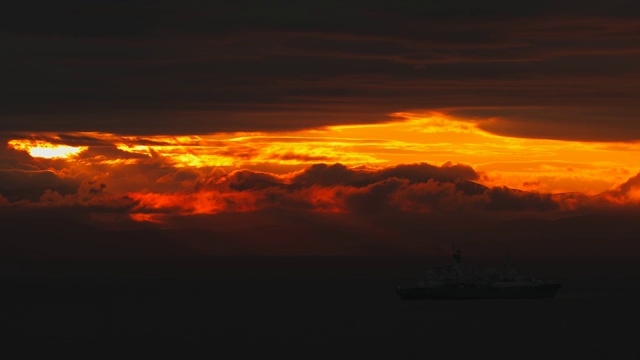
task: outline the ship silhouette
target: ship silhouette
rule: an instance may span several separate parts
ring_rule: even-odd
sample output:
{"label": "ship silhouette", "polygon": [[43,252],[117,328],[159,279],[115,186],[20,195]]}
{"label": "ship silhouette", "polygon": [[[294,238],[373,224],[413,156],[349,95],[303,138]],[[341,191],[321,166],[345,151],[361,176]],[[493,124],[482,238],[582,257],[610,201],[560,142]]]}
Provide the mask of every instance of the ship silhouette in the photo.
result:
{"label": "ship silhouette", "polygon": [[504,273],[489,273],[479,276],[472,269],[468,269],[463,265],[461,251],[453,247],[453,264],[446,266],[437,266],[433,269],[428,271],[424,279],[413,286],[399,286],[395,292],[404,299],[471,299],[494,298],[553,298],[562,285],[560,282],[548,281],[533,278],[522,273],[518,268],[514,267],[511,256],[507,253]]}

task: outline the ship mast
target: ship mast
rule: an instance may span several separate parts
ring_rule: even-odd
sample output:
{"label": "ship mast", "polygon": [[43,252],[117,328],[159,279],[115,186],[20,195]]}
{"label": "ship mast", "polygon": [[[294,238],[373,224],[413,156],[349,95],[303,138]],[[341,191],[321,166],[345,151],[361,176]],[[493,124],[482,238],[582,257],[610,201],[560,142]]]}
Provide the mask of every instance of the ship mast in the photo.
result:
{"label": "ship mast", "polygon": [[454,262],[453,269],[455,278],[456,281],[460,281],[463,279],[463,275],[462,258],[460,249],[456,249],[455,245],[452,245]]}
{"label": "ship mast", "polygon": [[510,254],[508,246],[506,246],[506,264],[505,262],[506,278],[509,280],[513,280],[516,274],[515,275],[515,270],[513,266],[513,263],[512,258]]}
{"label": "ship mast", "polygon": [[456,249],[455,244],[452,244],[453,256],[455,263],[461,263],[461,258],[462,260],[461,253],[460,249]]}

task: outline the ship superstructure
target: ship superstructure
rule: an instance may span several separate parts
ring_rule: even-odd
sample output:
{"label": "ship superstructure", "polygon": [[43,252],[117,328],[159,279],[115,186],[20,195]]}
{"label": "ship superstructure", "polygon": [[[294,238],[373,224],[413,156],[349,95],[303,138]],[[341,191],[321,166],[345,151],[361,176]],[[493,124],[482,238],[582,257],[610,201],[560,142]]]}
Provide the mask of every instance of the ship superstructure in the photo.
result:
{"label": "ship superstructure", "polygon": [[446,266],[437,266],[433,269],[428,271],[424,279],[414,286],[406,287],[398,287],[395,292],[404,299],[461,299],[484,298],[549,298],[554,297],[561,286],[559,282],[544,281],[527,276],[514,266],[511,256],[507,254],[505,264],[505,270],[501,273],[493,273],[478,275],[474,270],[463,265],[461,251],[454,248],[453,255],[453,264]]}

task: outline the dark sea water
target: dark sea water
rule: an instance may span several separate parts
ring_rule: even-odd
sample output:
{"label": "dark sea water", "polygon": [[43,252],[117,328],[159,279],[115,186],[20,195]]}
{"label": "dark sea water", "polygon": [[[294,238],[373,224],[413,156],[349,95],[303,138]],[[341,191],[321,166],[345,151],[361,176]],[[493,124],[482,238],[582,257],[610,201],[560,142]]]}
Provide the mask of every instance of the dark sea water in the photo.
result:
{"label": "dark sea water", "polygon": [[4,261],[3,266],[1,327],[4,349],[51,354],[81,354],[87,358],[161,355],[216,358],[381,359],[640,359],[640,265],[632,261],[582,261],[570,264],[560,260],[528,261],[528,269],[542,277],[563,281],[563,286],[554,299],[480,300],[402,300],[393,292],[397,286],[414,282],[430,264],[416,259],[239,259],[72,261]]}

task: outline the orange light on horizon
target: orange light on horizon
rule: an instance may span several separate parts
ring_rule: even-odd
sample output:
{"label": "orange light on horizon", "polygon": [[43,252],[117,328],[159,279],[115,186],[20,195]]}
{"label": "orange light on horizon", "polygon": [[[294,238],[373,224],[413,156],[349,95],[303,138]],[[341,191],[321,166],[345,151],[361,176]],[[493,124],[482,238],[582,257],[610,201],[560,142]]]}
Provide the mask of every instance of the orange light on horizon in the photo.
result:
{"label": "orange light on horizon", "polygon": [[38,140],[9,140],[8,145],[17,150],[28,152],[31,156],[35,158],[58,159],[66,159],[74,156],[88,149],[88,147],[84,146],[75,147],[66,145],[54,144],[46,141]]}
{"label": "orange light on horizon", "polygon": [[[591,142],[511,137],[489,133],[482,126],[501,119],[467,120],[436,112],[406,112],[392,114],[388,122],[352,125],[341,125],[294,131],[217,133],[186,136],[157,135],[141,136],[122,136],[104,133],[73,133],[94,140],[109,150],[101,154],[99,147],[91,148],[98,156],[82,158],[83,171],[88,171],[87,166],[100,165],[119,167],[133,166],[147,160],[157,161],[167,168],[222,168],[228,170],[246,169],[264,171],[282,175],[318,163],[340,163],[346,166],[380,168],[402,164],[423,162],[438,166],[449,162],[470,165],[480,174],[479,182],[488,186],[501,186],[548,193],[575,192],[595,194],[612,188],[640,171],[640,142]],[[88,148],[52,144],[58,140],[55,136],[53,141],[13,140],[8,144],[16,149],[27,151],[35,157],[70,158]]]}
{"label": "orange light on horizon", "polygon": [[136,213],[132,213],[128,215],[131,219],[137,222],[149,222],[153,223],[162,224],[162,220],[159,219],[159,215],[157,214]]}

